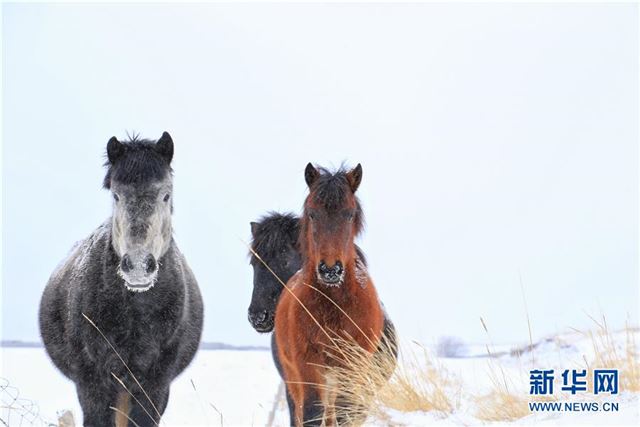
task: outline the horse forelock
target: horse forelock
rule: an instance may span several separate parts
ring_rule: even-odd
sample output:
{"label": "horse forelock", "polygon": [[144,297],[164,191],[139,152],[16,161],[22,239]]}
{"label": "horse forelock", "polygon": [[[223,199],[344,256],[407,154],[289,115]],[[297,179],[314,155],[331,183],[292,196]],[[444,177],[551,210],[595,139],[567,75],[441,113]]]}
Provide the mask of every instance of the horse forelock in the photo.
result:
{"label": "horse forelock", "polygon": [[295,247],[297,246],[299,230],[299,218],[290,213],[283,214],[275,212],[270,212],[258,220],[255,232],[252,237],[251,246],[252,251],[250,254],[252,264],[259,262],[253,252],[257,253],[267,264],[271,260],[281,255],[284,250],[291,246]]}
{"label": "horse forelock", "polygon": [[172,173],[172,169],[166,159],[159,153],[155,149],[156,141],[140,139],[135,135],[128,140],[122,143],[125,148],[123,155],[113,164],[107,160],[104,164],[107,170],[103,183],[104,189],[110,189],[112,180],[124,184],[141,184],[149,182],[162,180]]}

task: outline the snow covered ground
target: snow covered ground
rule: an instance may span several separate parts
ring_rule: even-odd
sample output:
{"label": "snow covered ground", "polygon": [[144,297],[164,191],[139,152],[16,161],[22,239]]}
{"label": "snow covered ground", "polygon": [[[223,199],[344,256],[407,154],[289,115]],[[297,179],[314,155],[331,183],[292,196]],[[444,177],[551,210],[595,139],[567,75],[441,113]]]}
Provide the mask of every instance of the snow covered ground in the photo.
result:
{"label": "snow covered ground", "polygon": [[[281,390],[281,383],[268,351],[201,350],[191,366],[172,384],[170,401],[163,420],[166,426],[244,426],[287,425],[288,418]],[[566,334],[541,342],[533,353],[525,352],[520,357],[507,353],[499,357],[486,358],[486,346],[469,347],[466,358],[437,358],[436,363],[460,382],[461,386],[455,409],[451,414],[387,411],[389,418],[385,423],[395,425],[477,425],[486,423],[477,417],[477,398],[491,391],[491,374],[503,371],[512,388],[528,396],[529,370],[532,365],[539,369],[555,369],[558,382],[561,370],[584,368],[584,360],[593,360],[593,342],[581,334]],[[0,391],[3,403],[0,418],[12,426],[46,425],[55,422],[61,410],[70,410],[75,414],[76,424],[80,426],[81,414],[73,384],[62,376],[52,365],[42,348],[2,348],[0,377],[7,380],[11,387]],[[542,425],[640,425],[640,415],[638,393],[625,393],[603,398],[588,391],[570,399],[581,401],[610,401],[619,403],[618,412],[543,412],[530,415],[510,423],[500,422],[495,424]],[[613,335],[617,347],[623,351],[628,336],[622,333]],[[407,340],[402,349],[419,354],[423,351]],[[12,404],[14,410],[4,408],[17,393],[23,399]],[[513,346],[502,346],[491,351],[496,353]]]}
{"label": "snow covered ground", "polygon": [[[574,396],[562,391],[562,372],[567,369],[583,370],[588,365],[596,369],[593,339],[581,333],[567,333],[539,341],[533,351],[524,351],[518,356],[509,350],[524,349],[527,345],[509,346],[478,345],[468,349],[468,358],[439,358],[434,362],[454,378],[460,380],[459,395],[455,402],[456,407],[452,414],[425,413],[421,412],[406,413],[390,410],[385,412],[391,417],[384,424],[403,425],[480,425],[488,422],[478,418],[478,406],[487,403],[486,399],[495,398],[492,378],[502,385],[505,381],[510,391],[525,401],[534,401],[530,394],[530,369],[553,369],[555,373],[554,394],[558,402],[598,402],[601,409],[603,402],[617,402],[619,411],[612,412],[537,412],[511,422],[503,421],[490,423],[496,425],[601,425],[605,426],[624,425],[640,426],[640,397],[638,393],[623,392],[614,396],[606,395],[594,396],[590,383],[586,392],[579,392]],[[607,336],[611,343],[606,350],[615,350],[619,356],[624,357],[629,338],[638,342],[640,334],[637,330],[631,334],[621,331]],[[596,345],[601,348],[603,338],[596,338]],[[637,367],[639,354],[635,353],[635,364]],[[486,357],[488,350],[496,357]]]}
{"label": "snow covered ground", "polygon": [[[201,350],[187,370],[172,383],[170,400],[163,419],[165,426],[254,426],[266,425],[281,380],[273,366],[270,351]],[[2,348],[1,377],[9,381],[10,385],[17,388],[21,397],[38,404],[38,417],[27,415],[23,425],[32,425],[26,421],[36,418],[34,425],[47,425],[42,422],[55,422],[59,411],[67,409],[75,413],[76,425],[80,425],[81,413],[73,383],[65,378],[51,363],[43,348]],[[11,414],[11,420],[17,423],[22,411],[14,410]],[[9,398],[8,394],[15,395],[16,391],[12,389],[4,392],[3,403]],[[3,420],[7,418],[8,411],[4,408],[0,413]]]}

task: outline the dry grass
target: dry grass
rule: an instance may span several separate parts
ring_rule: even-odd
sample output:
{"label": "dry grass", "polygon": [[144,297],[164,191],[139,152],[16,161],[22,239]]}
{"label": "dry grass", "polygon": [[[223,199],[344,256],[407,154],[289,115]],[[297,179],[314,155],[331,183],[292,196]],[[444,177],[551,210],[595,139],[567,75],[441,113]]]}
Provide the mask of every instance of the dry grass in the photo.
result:
{"label": "dry grass", "polygon": [[[374,358],[355,343],[340,339],[335,339],[341,349],[341,358],[346,358],[346,363],[341,368],[328,368],[329,376],[341,380],[327,382],[330,391],[345,398],[329,410],[345,417],[350,425],[366,421],[376,424],[388,424],[390,420],[386,412],[390,409],[404,413],[417,412],[434,412],[444,418],[459,409],[462,395],[475,404],[474,417],[483,422],[513,422],[530,415],[529,402],[538,401],[567,401],[579,399],[579,395],[571,395],[560,390],[560,384],[556,383],[553,395],[529,395],[529,369],[523,369],[522,365],[531,363],[534,369],[533,355],[524,355],[538,347],[531,342],[527,351],[516,352],[521,369],[507,368],[493,350],[493,343],[487,346],[489,388],[480,394],[465,391],[461,382],[450,373],[422,345],[402,350],[397,365],[392,351],[388,348]],[[594,368],[619,370],[620,391],[640,392],[640,361],[635,341],[636,328],[627,327],[623,331],[613,332],[609,330],[604,317],[596,330],[583,333],[592,343],[593,357],[587,364],[590,371]],[[584,364],[585,360],[566,360],[566,369]],[[613,335],[625,332],[626,345],[622,345]],[[482,324],[491,342],[487,326],[482,319]],[[593,390],[590,375],[588,390]],[[600,398],[590,393],[589,398]]]}
{"label": "dry grass", "polygon": [[[495,357],[495,351],[492,350],[493,344],[488,328],[483,318],[479,318],[490,343],[486,348],[489,357],[488,362],[488,376],[491,382],[491,386],[488,392],[478,396],[472,397],[477,409],[475,415],[479,419],[485,421],[514,421],[529,415],[528,402],[532,400],[530,395],[524,393],[522,389],[515,384],[514,379],[507,374],[505,369],[500,360]],[[529,331],[531,331],[530,323],[527,316]],[[530,347],[533,347],[530,332]],[[524,378],[515,378],[521,382]]]}
{"label": "dry grass", "polygon": [[483,421],[514,421],[529,415],[529,412],[527,404],[528,400],[514,393],[504,390],[495,390],[487,394],[474,399],[477,406],[477,410],[475,414],[477,418]]}
{"label": "dry grass", "polygon": [[476,407],[475,415],[479,420],[486,421],[515,421],[531,414],[529,410],[528,403],[532,401],[555,401],[561,399],[559,394],[545,396],[539,395],[532,396],[525,390],[515,385],[512,378],[506,375],[504,370],[501,366],[497,368],[495,367],[489,369],[489,374],[491,381],[490,392],[477,396],[472,397]]}
{"label": "dry grass", "polygon": [[477,406],[476,417],[484,421],[511,421],[519,419],[530,414],[529,413],[527,404],[529,396],[517,391],[517,389],[510,378],[507,377],[504,369],[497,360],[490,360],[488,373],[491,383],[490,392],[472,398]]}
{"label": "dry grass", "polygon": [[[633,328],[627,323],[623,331],[613,332],[609,329],[605,316],[602,314],[602,321],[597,321],[592,318],[596,325],[596,329],[585,333],[579,332],[589,338],[593,348],[594,357],[592,361],[585,361],[590,374],[595,369],[618,369],[619,373],[619,388],[620,392],[628,391],[631,392],[640,392],[640,355],[636,346],[635,335],[638,331],[638,328]],[[621,346],[617,345],[614,335],[617,333],[625,333],[625,345]],[[593,375],[588,375],[589,381],[589,388],[592,389],[591,379]]]}
{"label": "dry grass", "polygon": [[359,424],[365,421],[385,424],[389,418],[384,409],[391,409],[403,412],[424,411],[422,412],[436,411],[444,416],[453,412],[459,405],[459,385],[445,369],[437,364],[434,357],[423,347],[416,343],[420,350],[403,349],[397,362],[392,348],[386,346],[374,357],[351,340],[338,339],[346,360],[342,367],[328,367],[328,377],[339,378],[339,381],[329,381],[329,392],[342,397],[329,411],[348,420],[347,424]]}
{"label": "dry grass", "polygon": [[[635,334],[638,330],[627,325],[623,331],[613,332],[608,327],[604,314],[600,322],[592,318],[597,326],[595,330],[586,332],[576,331],[590,340],[594,356],[590,362],[583,356],[589,373],[587,377],[587,390],[593,390],[593,369],[619,369],[619,386],[620,392],[626,391],[635,392],[640,392],[640,360],[635,341]],[[567,401],[580,398],[560,391],[558,386],[554,395],[531,395],[521,386],[527,383],[528,378],[522,370],[519,375],[507,374],[499,359],[492,357],[489,360],[489,377],[491,381],[490,392],[474,398],[477,408],[475,415],[479,419],[485,421],[514,421],[531,414],[528,407],[528,402],[535,401]],[[625,333],[626,341],[624,346],[616,345],[615,333]],[[598,399],[597,395],[589,394],[590,399]],[[488,356],[493,356],[491,349],[487,347]],[[532,354],[536,346],[531,344],[530,349]],[[484,322],[482,323],[488,335],[488,330]],[[576,361],[567,360],[566,363],[571,363]],[[521,385],[517,386],[516,381]]]}

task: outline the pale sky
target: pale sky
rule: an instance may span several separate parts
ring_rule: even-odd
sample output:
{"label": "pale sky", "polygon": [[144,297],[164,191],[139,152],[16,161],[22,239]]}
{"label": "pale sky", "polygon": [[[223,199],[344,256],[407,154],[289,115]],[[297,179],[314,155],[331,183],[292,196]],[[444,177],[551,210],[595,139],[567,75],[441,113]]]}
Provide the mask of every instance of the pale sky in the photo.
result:
{"label": "pale sky", "polygon": [[611,326],[622,326],[628,314],[638,320],[638,11],[634,4],[492,4],[316,5],[287,4],[3,5],[3,111],[2,338],[38,340],[37,309],[47,278],[75,241],[82,239],[110,215],[112,198],[101,187],[106,140],[134,130],[153,140],[169,130],[175,142],[174,237],[199,280],[206,306],[204,341],[268,345],[268,336],[257,335],[246,320],[252,273],[246,254],[251,222],[268,210],[299,211],[306,193],[302,170],[309,161],[322,165],[362,164],[364,172],[360,195],[368,225],[359,242],[370,260],[370,271],[380,295],[402,336],[428,343],[443,335],[454,335],[473,343],[487,340],[478,318],[484,317],[495,342],[528,342],[527,322],[519,276],[523,283],[534,339],[560,331],[594,326],[586,314],[605,314]]}

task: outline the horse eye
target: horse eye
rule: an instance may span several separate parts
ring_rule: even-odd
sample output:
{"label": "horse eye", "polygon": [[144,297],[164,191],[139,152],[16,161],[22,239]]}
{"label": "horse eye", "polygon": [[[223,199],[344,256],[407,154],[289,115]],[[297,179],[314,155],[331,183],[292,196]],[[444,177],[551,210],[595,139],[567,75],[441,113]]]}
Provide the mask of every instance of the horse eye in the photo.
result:
{"label": "horse eye", "polygon": [[315,217],[313,213],[309,213],[308,215],[309,219],[313,220],[314,218],[315,220]]}
{"label": "horse eye", "polygon": [[113,193],[113,197],[116,202],[118,202],[120,200],[119,196],[115,193]]}
{"label": "horse eye", "polygon": [[164,202],[167,202],[169,200],[170,196],[170,194],[166,194],[163,199]]}

